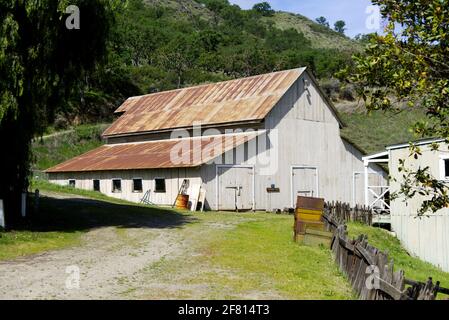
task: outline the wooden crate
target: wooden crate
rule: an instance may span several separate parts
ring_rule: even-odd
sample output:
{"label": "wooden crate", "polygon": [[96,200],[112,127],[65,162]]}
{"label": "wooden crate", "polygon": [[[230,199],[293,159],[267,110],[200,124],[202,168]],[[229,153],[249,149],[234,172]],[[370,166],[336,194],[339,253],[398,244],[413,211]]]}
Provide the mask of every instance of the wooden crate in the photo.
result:
{"label": "wooden crate", "polygon": [[308,228],[305,233],[303,237],[303,243],[304,245],[313,246],[318,246],[322,245],[328,248],[330,247],[333,235],[334,234],[330,232],[317,230]]}
{"label": "wooden crate", "polygon": [[297,219],[298,219],[306,221],[322,221],[322,218],[323,212],[318,210],[307,209],[297,208],[296,211]]}

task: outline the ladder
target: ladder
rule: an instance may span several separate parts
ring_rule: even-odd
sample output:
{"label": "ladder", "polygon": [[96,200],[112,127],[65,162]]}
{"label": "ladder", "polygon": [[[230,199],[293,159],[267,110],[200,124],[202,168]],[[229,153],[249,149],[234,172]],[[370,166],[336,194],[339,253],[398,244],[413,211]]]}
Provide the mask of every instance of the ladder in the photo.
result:
{"label": "ladder", "polygon": [[155,204],[150,201],[150,195],[151,191],[150,189],[146,191],[143,197],[140,202],[140,203],[149,205],[153,205]]}

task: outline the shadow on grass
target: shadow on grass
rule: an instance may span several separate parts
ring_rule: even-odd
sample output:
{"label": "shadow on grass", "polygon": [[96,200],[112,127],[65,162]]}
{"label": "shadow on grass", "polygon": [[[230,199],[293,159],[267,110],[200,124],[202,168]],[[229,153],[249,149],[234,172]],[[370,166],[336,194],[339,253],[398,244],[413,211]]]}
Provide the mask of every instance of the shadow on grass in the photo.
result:
{"label": "shadow on grass", "polygon": [[38,213],[32,213],[26,222],[20,225],[15,225],[14,230],[42,232],[57,231],[71,232],[80,231],[84,231],[95,228],[112,226],[126,228],[177,228],[189,223],[197,221],[193,216],[177,212],[173,210],[158,207],[129,204],[121,204],[98,200],[75,198],[68,198],[62,199],[45,196],[40,199],[40,208]]}

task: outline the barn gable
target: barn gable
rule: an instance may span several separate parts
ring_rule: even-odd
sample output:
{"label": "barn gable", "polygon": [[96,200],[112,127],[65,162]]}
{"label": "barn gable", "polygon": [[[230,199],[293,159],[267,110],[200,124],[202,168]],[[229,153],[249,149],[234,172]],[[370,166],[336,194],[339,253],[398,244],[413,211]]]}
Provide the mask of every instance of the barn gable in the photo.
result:
{"label": "barn gable", "polygon": [[[190,128],[197,123],[201,123],[202,127],[258,123],[262,122],[267,116],[292,89],[306,73],[308,81],[314,84],[313,90],[320,90],[314,78],[304,68],[300,68],[240,79],[164,92],[129,98],[115,112],[122,115],[103,133],[106,138],[110,137],[153,132],[153,133],[182,128]],[[329,101],[329,107],[335,115],[339,122],[342,123],[336,114],[336,110]]]}

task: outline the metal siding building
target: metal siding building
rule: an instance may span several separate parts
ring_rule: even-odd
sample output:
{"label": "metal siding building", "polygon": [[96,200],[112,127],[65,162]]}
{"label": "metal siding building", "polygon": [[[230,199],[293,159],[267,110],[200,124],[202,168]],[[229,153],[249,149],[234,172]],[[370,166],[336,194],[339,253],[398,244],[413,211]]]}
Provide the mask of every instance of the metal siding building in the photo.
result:
{"label": "metal siding building", "polygon": [[[414,198],[405,200],[402,196],[391,201],[391,226],[394,231],[405,247],[410,253],[441,268],[446,271],[449,271],[449,209],[443,209],[422,218],[417,218],[417,213],[421,206],[422,202],[425,198],[417,194]],[[432,176],[442,180],[448,180],[448,176],[449,172],[445,173],[444,159],[449,159],[448,145],[441,141],[440,150],[434,151],[430,150],[430,143],[437,140],[417,142],[423,154],[416,159],[409,158],[409,144],[398,145],[387,147],[389,154],[389,166],[391,178],[390,185],[392,193],[399,191],[403,179],[402,174],[399,170],[399,159],[406,159],[406,166],[410,169],[417,169],[420,167],[429,167]]]}
{"label": "metal siding building", "polygon": [[[362,152],[340,137],[340,129],[343,125],[333,105],[324,95],[311,75],[303,68],[246,78],[130,98],[115,112],[121,116],[104,132],[107,145],[47,170],[51,181],[61,184],[67,184],[73,179],[76,187],[92,190],[94,178],[100,180],[100,191],[108,195],[138,202],[146,190],[155,190],[155,178],[165,178],[166,192],[151,192],[151,202],[162,205],[172,204],[184,179],[188,178],[193,183],[202,183],[206,190],[206,208],[217,210],[233,210],[237,204],[241,210],[264,210],[281,209],[294,206],[294,198],[299,194],[323,197],[328,201],[336,200],[360,204],[364,204],[363,187],[356,178],[363,172]],[[194,146],[187,155],[192,159],[188,164],[172,162],[173,148],[184,139]],[[385,183],[388,175],[374,163],[369,174]],[[132,192],[132,178],[142,178],[143,192]],[[112,192],[112,179],[122,179],[121,192]],[[210,152],[217,144],[215,139],[228,141],[220,151]],[[273,186],[279,189],[280,193],[268,193],[267,188]],[[177,137],[186,132],[192,136],[200,135],[203,137]],[[195,124],[201,124],[202,128],[195,134]],[[207,156],[194,160],[197,153]]]}

